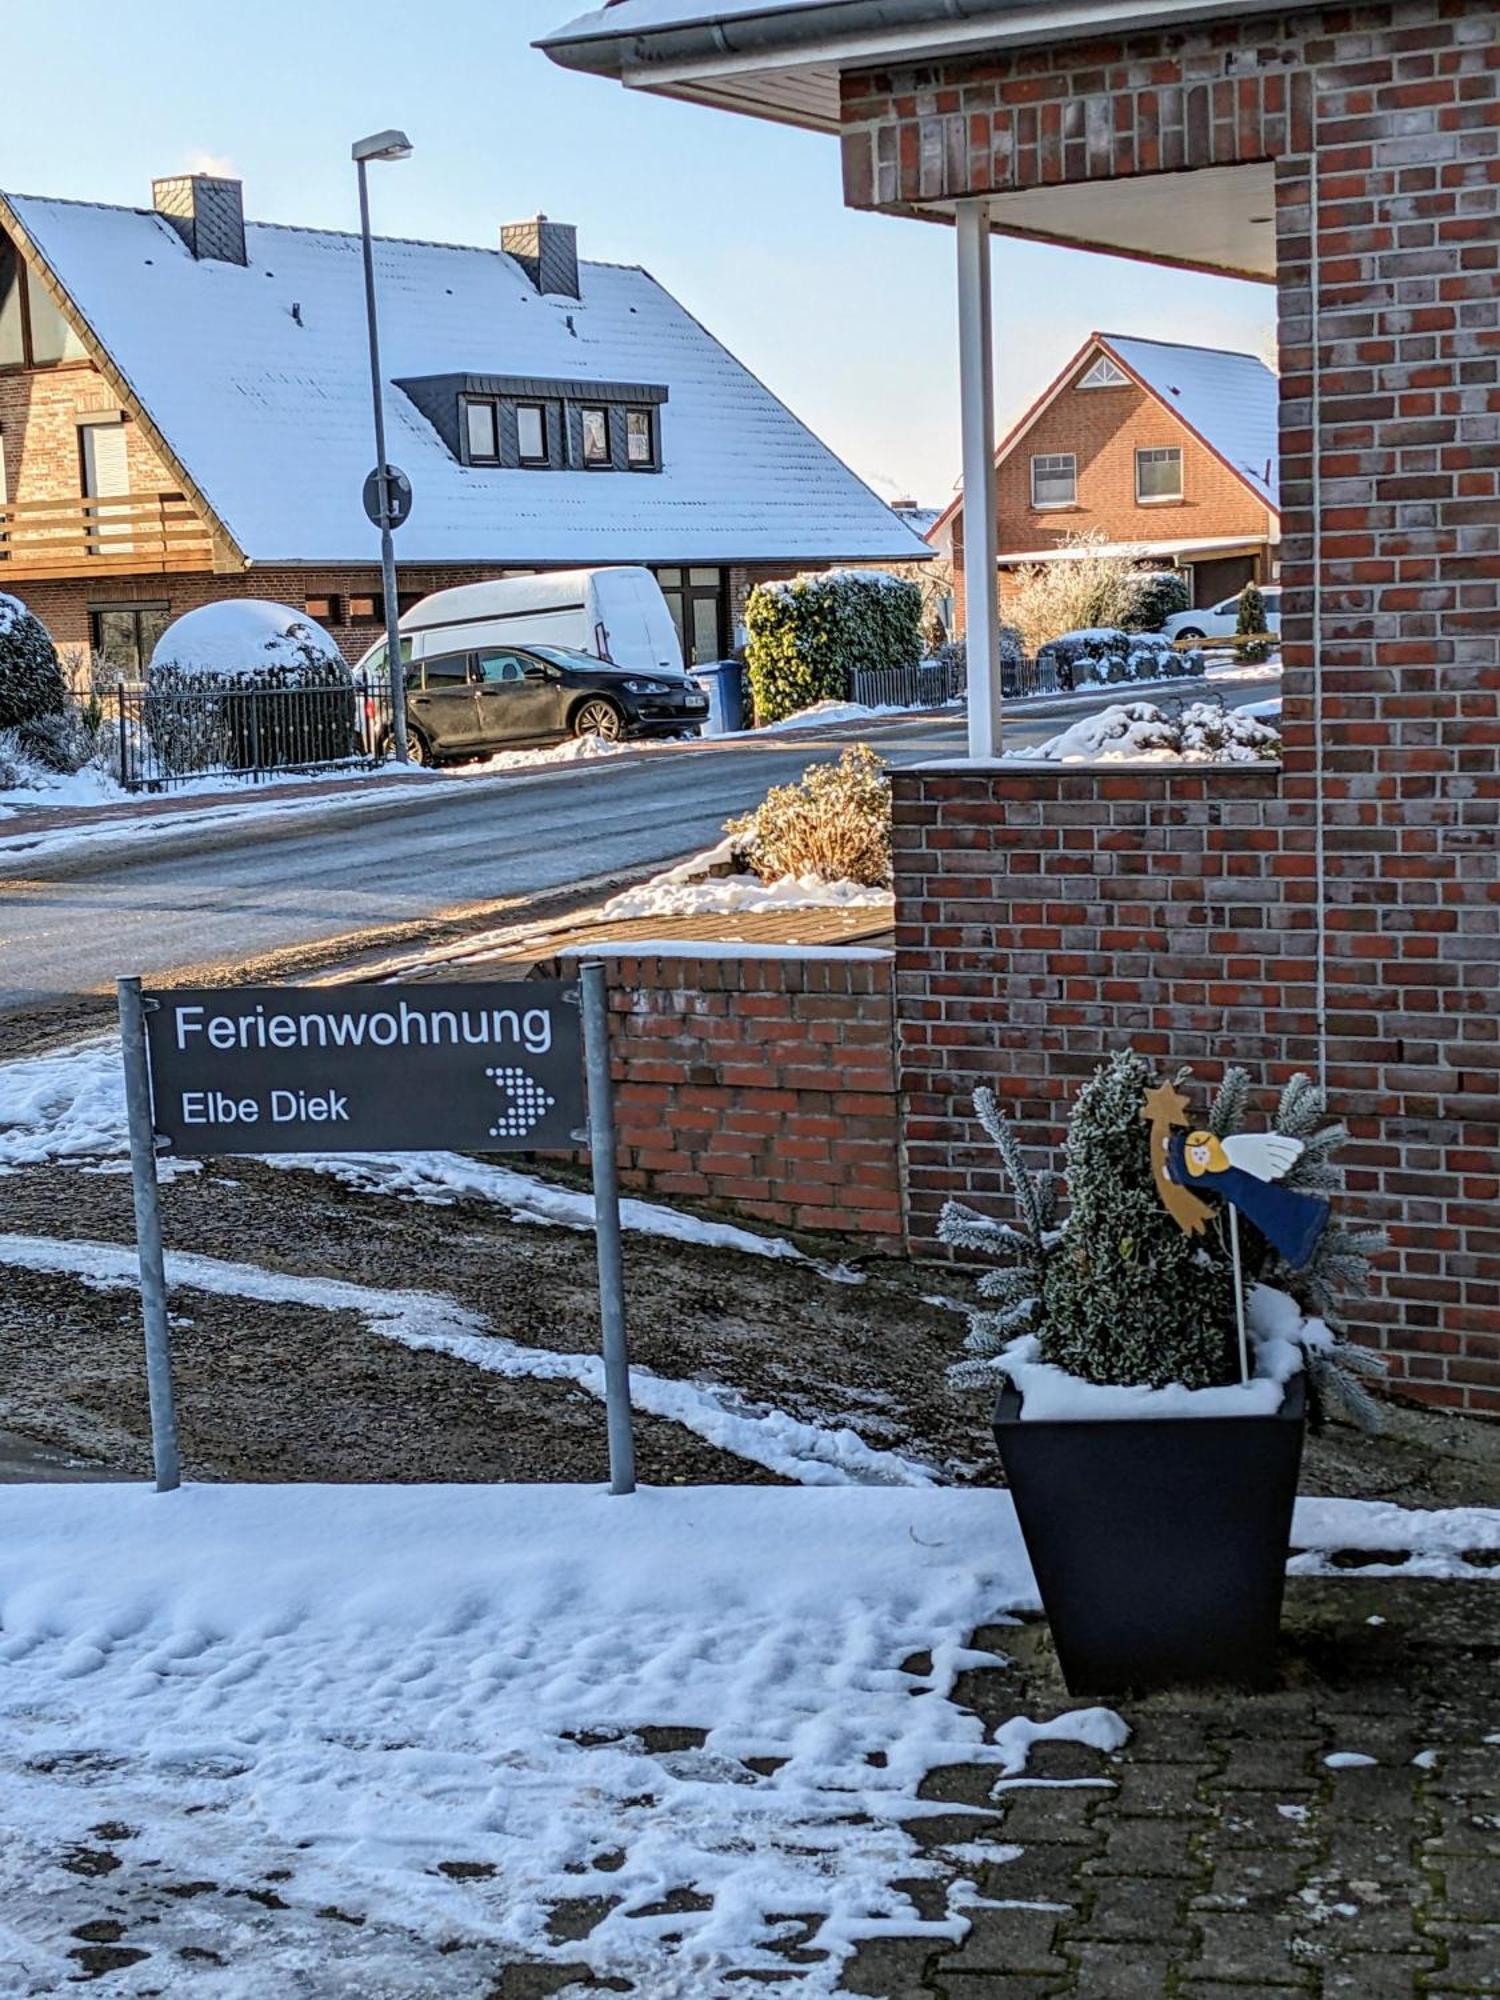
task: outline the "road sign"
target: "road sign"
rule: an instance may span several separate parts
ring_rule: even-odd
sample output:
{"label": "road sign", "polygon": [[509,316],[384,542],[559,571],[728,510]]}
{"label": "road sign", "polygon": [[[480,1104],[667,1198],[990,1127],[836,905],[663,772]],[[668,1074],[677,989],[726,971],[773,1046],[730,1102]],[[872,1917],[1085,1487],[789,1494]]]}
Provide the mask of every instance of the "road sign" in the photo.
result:
{"label": "road sign", "polygon": [[[384,467],[384,503],[389,509],[389,526],[394,529],[404,524],[410,515],[413,503],[413,489],[409,478],[397,467],[388,463]],[[381,467],[376,467],[367,475],[362,492],[363,507],[370,521],[377,526],[382,526],[383,503]]]}
{"label": "road sign", "polygon": [[580,1014],[577,985],[563,982],[514,982],[179,989],[145,997],[155,1134],[171,1157],[310,1152],[383,1152],[440,1149],[490,1152],[573,1147],[584,1118]]}

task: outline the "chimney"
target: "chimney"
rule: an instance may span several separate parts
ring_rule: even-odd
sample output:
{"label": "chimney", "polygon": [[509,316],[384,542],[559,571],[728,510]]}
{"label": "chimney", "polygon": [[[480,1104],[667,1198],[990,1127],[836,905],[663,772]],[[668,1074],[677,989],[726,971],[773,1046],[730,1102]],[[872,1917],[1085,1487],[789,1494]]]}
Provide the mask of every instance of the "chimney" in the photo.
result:
{"label": "chimney", "polygon": [[244,231],[243,186],[240,181],[193,173],[153,181],[153,206],[182,238],[195,259],[220,261],[243,266],[248,262]]}
{"label": "chimney", "polygon": [[538,292],[580,299],[576,226],[549,221],[545,215],[539,214],[530,220],[501,226],[501,249],[519,263]]}

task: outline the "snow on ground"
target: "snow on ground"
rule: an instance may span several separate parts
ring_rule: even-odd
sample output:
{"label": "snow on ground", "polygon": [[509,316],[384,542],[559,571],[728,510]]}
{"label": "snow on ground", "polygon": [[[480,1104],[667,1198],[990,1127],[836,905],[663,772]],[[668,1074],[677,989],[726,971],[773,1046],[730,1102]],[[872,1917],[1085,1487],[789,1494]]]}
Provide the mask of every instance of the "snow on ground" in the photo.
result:
{"label": "snow on ground", "polygon": [[502,752],[459,766],[450,767],[446,775],[469,778],[519,769],[540,768],[610,757],[649,746],[589,735],[563,741],[551,746]]}
{"label": "snow on ground", "polygon": [[[961,1895],[925,1923],[898,1882],[952,1872],[921,1854],[901,1823],[955,1808],[917,1799],[924,1775],[942,1763],[1002,1761],[950,1694],[975,1627],[1035,1599],[1009,1507],[994,1493],[697,1488],[614,1497],[580,1487],[189,1487],[170,1497],[123,1486],[11,1486],[0,1491],[0,1763],[8,1802],[0,1877],[6,1995],[50,1993],[77,1974],[73,1931],[109,1897],[158,1894],[164,1924],[132,1929],[128,1943],[158,1950],[110,1980],[110,1995],[197,1991],[239,1999],[475,1995],[507,1956],[593,1966],[598,1977],[636,1977],[651,1995],[724,2000],[747,1989],[730,1974],[791,1967],[769,1947],[811,1931],[795,1991],[826,1995],[859,1938],[899,1933],[957,1941],[968,1928]],[[99,1851],[102,1826],[124,1865],[106,1884],[60,1867],[69,1849]],[[600,1899],[586,1947],[554,1941],[548,1916],[581,1899]],[[640,1731],[703,1732],[699,1747],[654,1750]],[[170,1962],[183,1943],[230,1961],[226,1972]],[[900,1670],[916,1652],[931,1654],[929,1672]],[[695,1908],[660,1910],[681,1889]]]}
{"label": "snow on ground", "polygon": [[778,721],[764,725],[756,731],[757,735],[793,732],[806,729],[867,722],[874,719],[908,714],[918,711],[901,705],[866,705],[855,702],[825,699]]}
{"label": "snow on ground", "polygon": [[[117,1037],[102,1035],[45,1055],[0,1064],[0,1173],[55,1161],[121,1159],[128,1151],[123,1078]],[[549,1183],[511,1168],[446,1151],[392,1155],[263,1155],[270,1166],[325,1173],[354,1188],[442,1205],[462,1198],[483,1200],[508,1209],[512,1220],[583,1229],[594,1227],[593,1194]],[[620,1203],[625,1230],[770,1258],[810,1262],[792,1243],[724,1222],[707,1220],[633,1197]],[[814,1263],[814,1268],[841,1282],[860,1282],[857,1271]]]}
{"label": "snow on ground", "polygon": [[1150,701],[1134,701],[1114,705],[1085,717],[1043,743],[1004,753],[1007,759],[1069,763],[1152,762],[1256,763],[1279,755],[1279,736],[1275,730],[1238,709],[1221,710],[1210,703],[1193,703],[1174,717]]}
{"label": "snow on ground", "polygon": [[[172,1253],[165,1258],[168,1286],[231,1297],[358,1313],[373,1332],[411,1348],[445,1353],[482,1369],[508,1377],[573,1382],[603,1402],[603,1360],[594,1352],[556,1352],[526,1345],[491,1332],[483,1318],[443,1296],[424,1292],[384,1290],[327,1278],[278,1272],[197,1255]],[[728,1452],[802,1484],[931,1485],[930,1469],[897,1453],[870,1447],[855,1432],[807,1423],[721,1388],[659,1376],[634,1366],[631,1391],[636,1408],[674,1422]],[[0,1266],[71,1274],[91,1288],[136,1290],[139,1264],[134,1246],[0,1234]]]}
{"label": "snow on ground", "polygon": [[680,866],[613,897],[598,914],[598,921],[632,918],[824,908],[884,908],[891,902],[891,890],[846,880],[826,881],[814,875],[787,877],[768,884],[753,874],[685,879]]}

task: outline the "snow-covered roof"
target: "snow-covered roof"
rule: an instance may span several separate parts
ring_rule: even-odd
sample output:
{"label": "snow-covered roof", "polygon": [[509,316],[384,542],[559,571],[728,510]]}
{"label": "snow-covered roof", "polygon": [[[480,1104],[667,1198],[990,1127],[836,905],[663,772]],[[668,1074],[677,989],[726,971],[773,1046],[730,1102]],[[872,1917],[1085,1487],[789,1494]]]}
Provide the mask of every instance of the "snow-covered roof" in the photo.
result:
{"label": "snow-covered roof", "polygon": [[[922,559],[927,548],[852,472],[642,268],[580,263],[581,299],[538,293],[519,264],[499,250],[380,238],[374,247],[386,382],[445,373],[665,385],[658,474],[464,467],[401,390],[387,389],[388,455],[411,477],[416,501],[397,542],[401,562],[563,563]],[[245,555],[257,563],[370,562],[377,543],[361,504],[361,486],[374,460],[359,238],[351,234],[247,222],[247,266],[194,257],[171,224],[152,211],[11,195],[15,216],[185,470]]]}
{"label": "snow-covered roof", "polygon": [[1278,379],[1266,364],[1251,354],[1102,333],[1096,337],[1167,406],[1176,412],[1270,507],[1278,507]]}

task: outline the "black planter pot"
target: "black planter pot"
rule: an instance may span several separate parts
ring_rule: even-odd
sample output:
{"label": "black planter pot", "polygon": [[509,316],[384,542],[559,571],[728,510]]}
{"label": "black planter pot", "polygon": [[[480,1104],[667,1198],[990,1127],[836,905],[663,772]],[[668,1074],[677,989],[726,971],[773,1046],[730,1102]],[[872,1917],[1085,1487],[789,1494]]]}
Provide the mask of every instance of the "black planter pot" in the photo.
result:
{"label": "black planter pot", "polygon": [[1201,1419],[1021,1420],[1021,1395],[1008,1383],[995,1406],[994,1433],[1068,1688],[1073,1693],[1100,1693],[1209,1680],[1264,1686],[1273,1676],[1290,1529],[1304,1434],[1305,1386],[1300,1374],[1289,1383],[1276,1414]]}

